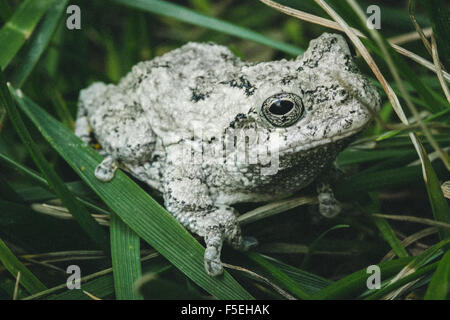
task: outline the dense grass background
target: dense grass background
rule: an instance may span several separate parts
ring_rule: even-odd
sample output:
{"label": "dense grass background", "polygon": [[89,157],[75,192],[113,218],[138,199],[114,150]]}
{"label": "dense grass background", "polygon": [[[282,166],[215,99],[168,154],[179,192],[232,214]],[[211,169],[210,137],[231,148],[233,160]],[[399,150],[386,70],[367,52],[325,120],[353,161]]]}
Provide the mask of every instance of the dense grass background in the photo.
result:
{"label": "dense grass background", "polygon": [[[203,269],[203,242],[189,234],[158,204],[161,200],[153,191],[120,172],[110,184],[99,183],[92,173],[101,156],[83,144],[72,134],[79,90],[94,81],[117,82],[136,63],[165,53],[189,41],[212,41],[225,45],[244,60],[261,61],[295,57],[306,49],[310,40],[331,29],[285,15],[258,1],[212,0],[171,1],[141,0],[64,1],[58,0],[22,1],[0,0],[0,66],[3,70],[0,84],[0,299],[60,299],[221,298],[328,299],[332,298],[363,299],[395,298],[400,299],[447,299],[449,290],[450,258],[447,248],[450,241],[450,211],[440,185],[449,179],[447,151],[450,144],[449,119],[450,105],[440,78],[422,65],[394,52],[384,40],[414,31],[410,12],[423,30],[432,26],[443,70],[449,70],[449,11],[442,0],[410,2],[416,8],[408,10],[408,1],[376,1],[381,9],[381,39],[367,29],[351,6],[353,1],[326,1],[348,24],[370,37],[362,41],[398,97],[401,107],[394,109],[373,72],[361,56],[355,57],[359,66],[384,93],[383,107],[376,122],[336,160],[343,174],[335,183],[336,195],[346,205],[341,215],[332,219],[320,218],[314,211],[314,189],[302,190],[297,197],[276,203],[238,206],[244,233],[258,238],[261,244],[251,252],[241,253],[225,247],[223,253],[228,272],[221,278],[208,278]],[[281,4],[329,19],[327,13],[313,0],[282,0]],[[74,3],[81,8],[81,30],[67,30],[66,6]],[[381,266],[382,290],[366,290],[368,265]],[[67,290],[68,265],[80,265],[83,290]],[[432,53],[419,38],[400,45],[433,63]],[[410,120],[410,125],[402,124],[398,117],[403,111]],[[359,2],[363,10],[375,1]]]}

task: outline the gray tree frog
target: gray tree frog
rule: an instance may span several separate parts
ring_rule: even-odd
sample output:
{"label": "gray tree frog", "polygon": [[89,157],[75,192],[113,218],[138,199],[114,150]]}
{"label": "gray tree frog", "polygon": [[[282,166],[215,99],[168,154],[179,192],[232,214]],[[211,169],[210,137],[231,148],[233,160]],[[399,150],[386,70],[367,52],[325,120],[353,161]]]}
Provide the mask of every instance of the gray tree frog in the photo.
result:
{"label": "gray tree frog", "polygon": [[232,205],[237,203],[269,201],[286,197],[316,181],[320,212],[326,216],[334,216],[340,209],[326,180],[326,176],[337,155],[372,119],[372,112],[379,110],[380,99],[376,90],[358,70],[353,61],[347,44],[342,36],[325,33],[311,42],[305,53],[295,59],[256,63],[241,61],[225,47],[212,43],[190,43],[150,61],[140,62],[116,85],[97,82],[80,92],[78,113],[76,123],[76,134],[87,143],[97,140],[105,157],[95,170],[96,178],[105,181],[110,181],[119,165],[135,177],[162,193],[167,210],[188,230],[203,237],[206,244],[204,259],[206,272],[213,276],[223,272],[220,256],[223,241],[230,243],[234,248],[245,249],[246,245],[236,219],[237,213]]}

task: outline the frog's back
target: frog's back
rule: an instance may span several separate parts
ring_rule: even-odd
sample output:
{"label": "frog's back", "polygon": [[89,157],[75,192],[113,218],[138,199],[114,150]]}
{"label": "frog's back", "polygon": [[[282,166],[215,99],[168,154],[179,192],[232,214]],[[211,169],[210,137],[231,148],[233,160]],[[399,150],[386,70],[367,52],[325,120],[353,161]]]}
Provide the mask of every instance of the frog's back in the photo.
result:
{"label": "frog's back", "polygon": [[[244,63],[240,59],[233,55],[228,48],[212,43],[188,43],[180,48],[167,53],[150,61],[138,63],[132,70],[121,82],[119,86],[134,90],[138,102],[147,115],[153,129],[166,143],[177,142],[181,136],[190,135],[190,131],[202,128],[209,123],[213,123],[226,110],[211,110],[218,107],[217,104],[208,104],[208,100],[216,94],[215,89],[219,86],[223,86],[227,79],[231,79]],[[218,100],[214,96],[214,101]]]}

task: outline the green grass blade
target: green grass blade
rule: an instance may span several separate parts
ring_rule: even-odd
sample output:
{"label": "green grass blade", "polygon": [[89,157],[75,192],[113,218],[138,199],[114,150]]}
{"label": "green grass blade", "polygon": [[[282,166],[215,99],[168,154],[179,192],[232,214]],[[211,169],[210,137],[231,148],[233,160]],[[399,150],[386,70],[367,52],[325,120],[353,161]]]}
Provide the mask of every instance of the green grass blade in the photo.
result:
{"label": "green grass blade", "polygon": [[103,41],[105,41],[106,56],[105,61],[105,72],[108,77],[112,82],[117,83],[120,79],[122,75],[122,70],[121,66],[122,66],[121,60],[117,49],[114,44],[113,38],[107,38]]}
{"label": "green grass blade", "polygon": [[303,53],[303,50],[295,46],[294,46],[268,38],[260,34],[250,30],[216,18],[209,17],[179,5],[174,4],[167,1],[153,0],[136,0],[132,1],[126,0],[113,0],[114,2],[128,6],[136,9],[148,11],[157,14],[173,18],[181,21],[228,34],[241,38],[254,41],[268,46],[292,55],[296,56]]}
{"label": "green grass blade", "polygon": [[[381,40],[388,51],[396,67],[401,74],[405,82],[409,82],[412,87],[416,89],[416,92],[426,104],[428,110],[432,112],[437,112],[446,108],[450,108],[450,104],[444,98],[440,96],[421,80],[411,67],[407,64],[403,57],[394,50],[383,36],[379,32],[378,34]],[[368,32],[369,31],[366,23],[366,19],[360,19],[356,13],[347,2],[341,1],[329,1],[339,12],[346,20],[346,22],[363,30],[367,31],[369,36],[374,42],[368,39],[361,38],[361,40],[366,47],[369,48],[379,56],[382,62],[386,60],[385,54],[373,43],[377,43],[373,38],[372,32]],[[377,30],[369,30],[375,32]]]}
{"label": "green grass blade", "polygon": [[[67,290],[66,285],[65,284],[49,289],[50,293],[45,299],[52,300],[90,300],[91,298],[86,295],[83,291],[87,292],[100,299],[114,295],[114,279],[111,273],[112,269],[110,268],[81,278],[82,286],[83,290]],[[172,268],[167,262],[159,259],[155,261],[148,261],[143,264],[143,268],[144,272],[151,272],[155,274],[158,274]],[[55,294],[54,291],[59,291],[62,289],[66,289],[65,291]]]}
{"label": "green grass blade", "polygon": [[0,43],[2,46],[0,53],[0,68],[4,69],[14,57],[25,42],[30,36],[41,18],[47,10],[53,0],[41,0],[37,1],[33,0],[26,0],[20,4],[12,16],[0,31]]}
{"label": "green grass blade", "polygon": [[447,2],[447,5],[444,0],[430,0],[426,1],[421,1],[426,8],[427,14],[432,23],[433,33],[435,35],[440,59],[448,71],[450,67],[450,42],[448,41],[448,37],[450,33],[450,25],[449,21],[450,13],[450,8]]}
{"label": "green grass blade", "polygon": [[380,206],[381,208],[380,202],[376,194],[370,194],[370,198],[372,199],[371,203],[366,206],[368,213],[372,219],[372,220],[379,230],[382,236],[391,247],[395,254],[400,258],[408,257],[409,255],[408,253],[401,243],[401,242],[396,236],[394,231],[386,219],[375,217],[373,214],[380,211]]}
{"label": "green grass blade", "polygon": [[427,300],[445,300],[447,296],[449,291],[450,279],[450,250],[448,250],[443,257],[439,263],[426,292],[424,299]]}
{"label": "green grass blade", "polygon": [[48,44],[60,20],[64,10],[67,6],[68,0],[54,0],[44,17],[42,22],[35,31],[30,41],[25,54],[18,57],[21,62],[15,70],[12,76],[11,81],[14,87],[19,88],[21,87],[28,77],[37,63]]}
{"label": "green grass blade", "polygon": [[111,251],[115,290],[116,298],[120,300],[133,300],[142,299],[142,297],[133,290],[133,286],[136,280],[142,276],[140,257],[140,238],[125,224],[124,224],[116,214],[112,214],[111,217],[110,227],[111,245]]}
{"label": "green grass blade", "polygon": [[[415,91],[419,96],[425,104],[423,106],[430,111],[434,113],[450,108],[450,104],[442,97],[421,80],[409,65],[405,61],[402,56],[395,51],[388,43],[386,39],[382,38],[383,41],[389,51],[393,60],[401,75],[404,80],[409,82],[411,86],[415,88]],[[384,59],[383,55],[380,50],[367,39],[362,39],[363,43],[370,48],[382,58]]]}
{"label": "green grass blade", "polygon": [[399,157],[406,155],[414,151],[409,150],[382,150],[376,149],[371,151],[361,150],[355,150],[349,149],[344,151],[340,153],[337,159],[339,165],[341,166],[361,163],[380,160]]}
{"label": "green grass blade", "polygon": [[10,19],[10,18],[12,14],[12,10],[7,0],[0,0],[0,18],[5,22]]}
{"label": "green grass blade", "polygon": [[[422,170],[420,166],[406,166],[391,169],[381,170],[374,172],[361,172],[350,177],[344,180],[338,181],[335,187],[335,193],[338,198],[349,199],[354,199],[356,194],[365,191],[376,191],[385,188],[392,188],[414,184],[423,183]],[[444,175],[446,171],[443,165],[441,166],[437,166],[436,169]]]}
{"label": "green grass blade", "polygon": [[450,242],[450,239],[445,239],[434,245],[429,248],[422,253],[418,256],[414,257],[414,259],[403,269],[401,273],[406,273],[413,269],[417,269],[425,264],[437,254],[439,253],[439,251],[449,246]]}
{"label": "green grass blade", "polygon": [[5,200],[16,202],[22,202],[23,200],[19,193],[16,192],[16,191],[8,182],[0,172],[0,198],[1,198]]}
{"label": "green grass blade", "polygon": [[107,240],[107,234],[93,218],[83,205],[77,200],[61,179],[51,167],[41,152],[39,148],[34,142],[21,117],[17,109],[9,91],[3,73],[0,69],[0,102],[6,110],[10,120],[13,124],[18,134],[31,157],[45,178],[53,192],[59,197],[83,229],[98,246],[107,252],[109,249],[109,244]]}
{"label": "green grass blade", "polygon": [[422,277],[427,274],[432,272],[437,268],[437,263],[434,263],[421,268],[413,273],[389,285],[376,291],[375,293],[365,298],[365,300],[376,300],[381,298],[387,294]]}
{"label": "green grass blade", "polygon": [[[366,267],[339,280],[312,296],[312,298],[321,300],[326,299],[332,299],[353,298],[367,288],[367,279],[369,276],[366,269]],[[384,262],[379,264],[383,278],[385,279],[395,274],[409,262],[413,259],[409,257]]]}
{"label": "green grass blade", "polygon": [[43,283],[27,268],[21,263],[1,239],[0,240],[0,260],[5,267],[13,276],[13,277],[17,277],[18,272],[22,273],[21,274],[20,279],[20,284],[31,294],[33,294],[47,289]]}
{"label": "green grass blade", "polygon": [[[434,219],[441,222],[450,223],[450,209],[447,201],[443,194],[441,189],[439,180],[428,156],[422,144],[421,145],[419,141],[418,150],[420,154],[423,165],[422,172],[423,170],[423,177],[428,195],[429,200],[432,208]],[[441,240],[445,239],[450,238],[450,230],[446,229],[439,229],[439,235]]]}
{"label": "green grass blade", "polygon": [[[395,289],[400,288],[397,284],[401,281],[405,281],[405,279],[411,277],[415,273],[419,272],[423,272],[422,268],[426,270],[431,267],[429,265],[425,267],[423,266],[428,263],[441,254],[441,251],[447,249],[450,243],[450,238],[441,241],[426,250],[418,256],[414,257],[408,264],[399,271],[397,275],[393,278],[385,289],[391,292]],[[394,292],[389,295],[389,298],[396,298],[402,289],[400,289],[396,292]],[[378,292],[368,298],[371,299],[376,299],[377,297],[381,297],[381,293]],[[434,265],[437,266],[436,262]]]}
{"label": "green grass blade", "polygon": [[100,299],[105,298],[109,296],[113,296],[114,292],[114,280],[112,274],[107,274],[109,275],[102,276],[86,283],[82,284],[82,290],[67,290],[61,293],[51,295],[45,299],[47,300],[92,300],[84,291]]}
{"label": "green grass blade", "polygon": [[372,216],[372,218],[375,224],[379,230],[383,237],[389,244],[396,255],[400,258],[408,257],[409,255],[406,250],[402,245],[400,240],[396,236],[394,231],[386,219],[381,218]]}
{"label": "green grass blade", "polygon": [[75,126],[75,121],[73,116],[72,115],[66,102],[63,98],[61,94],[56,88],[52,86],[52,96],[51,98],[53,107],[58,117],[63,124],[64,125],[68,128],[72,130],[74,130]]}
{"label": "green grass blade", "polygon": [[104,183],[95,178],[94,171],[102,158],[97,152],[81,142],[71,131],[64,127],[57,121],[29,99],[16,97],[21,108],[35,124],[47,140],[75,171],[109,207],[113,211],[136,233],[165,257],[181,271],[211,294],[220,299],[252,299],[251,295],[244,290],[226,271],[222,277],[211,277],[205,273],[203,261],[204,248],[166,211],[141,188],[136,185],[128,176],[119,170],[113,180],[108,183]]}
{"label": "green grass blade", "polygon": [[[6,155],[0,152],[0,164],[9,169],[19,174],[28,180],[34,187],[29,188],[29,192],[37,191],[40,186],[53,193],[46,192],[42,189],[40,192],[46,199],[55,198],[55,196],[48,184],[48,182],[43,178],[35,171],[20,164]],[[80,197],[85,197],[91,195],[92,193],[83,183],[82,181],[75,181],[66,183],[67,188],[76,195]],[[30,198],[25,197],[25,201],[32,201],[37,200],[32,197]]]}
{"label": "green grass blade", "polygon": [[319,276],[302,270],[277,260],[272,257],[267,256],[263,255],[265,259],[272,263],[276,267],[302,286],[308,293],[313,294],[330,285],[333,281],[324,278]]}
{"label": "green grass blade", "polygon": [[310,299],[311,296],[307,289],[304,288],[285,273],[269,261],[259,254],[250,252],[247,256],[265,270],[270,273],[271,277],[277,281],[284,288],[288,290],[297,297],[301,299]]}
{"label": "green grass blade", "polygon": [[302,269],[306,269],[306,267],[308,264],[310,258],[315,251],[319,244],[322,239],[330,232],[337,229],[346,228],[350,227],[349,225],[345,225],[341,224],[342,225],[336,225],[328,229],[319,235],[308,247],[308,251],[305,256],[302,262],[301,267]]}
{"label": "green grass blade", "polygon": [[7,155],[0,152],[0,163],[6,167],[23,176],[31,180],[39,185],[44,187],[48,186],[47,181],[43,178],[36,172],[35,171],[24,166],[20,164],[16,161],[7,156]]}

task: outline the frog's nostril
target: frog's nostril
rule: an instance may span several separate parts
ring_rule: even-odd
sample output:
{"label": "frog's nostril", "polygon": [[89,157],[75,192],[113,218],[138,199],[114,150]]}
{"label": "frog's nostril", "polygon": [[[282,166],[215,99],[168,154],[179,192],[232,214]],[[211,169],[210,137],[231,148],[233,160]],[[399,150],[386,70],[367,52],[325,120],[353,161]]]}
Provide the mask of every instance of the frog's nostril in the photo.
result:
{"label": "frog's nostril", "polygon": [[283,115],[289,112],[294,107],[294,103],[292,101],[279,99],[279,100],[274,101],[271,105],[269,109],[270,112],[277,115]]}

